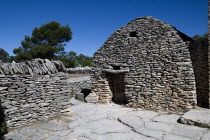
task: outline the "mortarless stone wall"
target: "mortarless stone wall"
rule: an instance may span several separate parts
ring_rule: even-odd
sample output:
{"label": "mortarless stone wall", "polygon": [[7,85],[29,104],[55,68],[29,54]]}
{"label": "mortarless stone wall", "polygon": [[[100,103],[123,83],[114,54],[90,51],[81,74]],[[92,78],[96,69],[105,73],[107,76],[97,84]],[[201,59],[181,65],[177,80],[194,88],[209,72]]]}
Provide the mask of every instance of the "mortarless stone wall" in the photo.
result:
{"label": "mortarless stone wall", "polygon": [[21,126],[29,123],[47,119],[51,117],[57,116],[61,110],[67,108],[68,102],[70,98],[70,91],[69,86],[67,82],[67,75],[60,73],[49,75],[39,75],[35,77],[31,75],[0,75],[0,93],[1,105],[3,109],[5,114],[8,127],[11,128]]}
{"label": "mortarless stone wall", "polygon": [[70,98],[74,96],[77,92],[81,92],[82,89],[91,88],[91,83],[89,77],[81,78],[72,78],[71,75],[64,73],[66,69],[61,62],[57,61],[52,61],[39,59],[35,59],[35,60],[24,63],[0,63],[0,97],[1,109],[2,107],[6,118],[8,128],[13,128],[25,125],[30,123],[48,119],[48,118],[53,117],[59,115],[60,111],[68,107]]}
{"label": "mortarless stone wall", "polygon": [[[92,66],[94,73],[92,78],[94,87],[93,93],[97,95],[99,99],[99,102],[106,103],[112,102],[113,98],[118,91],[123,91],[122,87],[124,87],[125,103],[131,106],[137,107],[141,107],[149,109],[164,110],[170,110],[174,111],[181,110],[186,110],[191,108],[197,103],[196,96],[195,78],[191,59],[190,58],[189,44],[190,38],[177,30],[172,26],[167,23],[151,17],[144,17],[140,18],[137,18],[121,28],[117,29],[107,40],[104,44],[94,55]],[[124,78],[124,83],[116,82],[123,76]],[[118,89],[115,88],[117,83],[122,85],[117,85]]]}
{"label": "mortarless stone wall", "polygon": [[92,70],[91,67],[78,67],[74,68],[67,68],[66,71],[67,73],[72,74],[92,74]]}

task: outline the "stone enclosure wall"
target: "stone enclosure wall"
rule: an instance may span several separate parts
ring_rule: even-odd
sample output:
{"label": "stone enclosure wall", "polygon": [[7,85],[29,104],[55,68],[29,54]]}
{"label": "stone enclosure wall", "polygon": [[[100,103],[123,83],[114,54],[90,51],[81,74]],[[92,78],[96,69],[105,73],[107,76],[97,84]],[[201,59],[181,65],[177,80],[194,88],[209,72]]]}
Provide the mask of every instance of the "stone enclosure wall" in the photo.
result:
{"label": "stone enclosure wall", "polygon": [[92,69],[89,67],[77,67],[75,68],[67,68],[66,72],[70,74],[92,74]]}
{"label": "stone enclosure wall", "polygon": [[29,75],[0,75],[0,83],[1,93],[0,95],[2,104],[0,105],[4,108],[4,112],[6,116],[7,124],[9,128],[20,126],[29,123],[47,119],[50,117],[57,116],[61,110],[67,108],[68,102],[70,98],[70,91],[66,75],[61,73],[50,75],[40,75],[36,77]]}
{"label": "stone enclosure wall", "polygon": [[59,115],[60,111],[68,107],[70,98],[75,96],[74,95],[78,92],[86,88],[90,89],[91,85],[89,77],[83,78],[74,78],[70,75],[65,73],[65,68],[61,62],[57,61],[53,61],[38,59],[32,61],[24,63],[9,63],[7,64],[1,63],[0,70],[0,103],[6,117],[7,125],[10,128],[18,127],[30,123],[38,121],[43,120]]}
{"label": "stone enclosure wall", "polygon": [[69,85],[70,89],[70,94],[71,92],[70,96],[72,97],[76,97],[74,96],[78,93],[81,93],[82,90],[87,89],[91,90],[92,88],[92,83],[90,79],[90,76],[84,76],[82,77],[72,77],[67,79],[67,81]]}
{"label": "stone enclosure wall", "polygon": [[[134,107],[141,107],[149,109],[162,110],[169,110],[174,111],[187,110],[191,108],[197,103],[195,82],[195,78],[189,49],[191,38],[190,38],[174,28],[173,26],[152,17],[144,17],[142,18],[137,18],[121,28],[116,30],[107,40],[101,48],[94,54],[93,67],[94,74],[93,75],[94,87],[93,92],[99,97],[99,102],[108,103],[116,100]],[[124,89],[124,98],[119,99],[115,94],[121,94]],[[123,77],[124,81],[120,83],[116,81]]]}
{"label": "stone enclosure wall", "polygon": [[59,61],[49,61],[48,59],[42,60],[44,59],[35,59],[31,61],[28,61],[20,63],[14,63],[16,62],[10,63],[3,63],[0,59],[0,74],[6,75],[19,74],[29,74],[34,76],[39,75],[43,75],[57,73],[63,71],[61,72],[65,72],[66,70],[65,66]]}

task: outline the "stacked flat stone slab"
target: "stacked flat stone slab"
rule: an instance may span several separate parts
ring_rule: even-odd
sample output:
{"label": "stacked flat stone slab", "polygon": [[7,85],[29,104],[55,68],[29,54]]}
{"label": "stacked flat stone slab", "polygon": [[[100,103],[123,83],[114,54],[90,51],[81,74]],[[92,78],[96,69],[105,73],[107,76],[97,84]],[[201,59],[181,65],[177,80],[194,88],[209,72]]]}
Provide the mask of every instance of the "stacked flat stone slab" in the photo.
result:
{"label": "stacked flat stone slab", "polygon": [[68,83],[70,89],[70,93],[71,97],[76,97],[74,96],[78,93],[82,93],[80,92],[84,89],[90,89],[91,91],[92,87],[92,83],[90,79],[90,76],[87,76],[83,77],[71,77],[73,78],[69,77],[67,80],[67,84]]}
{"label": "stacked flat stone slab", "polygon": [[29,123],[47,119],[51,117],[56,116],[60,113],[61,110],[67,108],[68,102],[70,98],[70,91],[69,86],[67,82],[67,75],[60,73],[49,75],[39,75],[35,77],[31,75],[0,75],[0,93],[1,105],[3,109],[5,114],[8,127],[11,128],[24,125]]}
{"label": "stacked flat stone slab", "polygon": [[74,95],[78,92],[85,88],[91,89],[91,83],[89,77],[83,78],[74,78],[74,81],[69,74],[63,73],[66,69],[64,65],[59,61],[52,61],[40,59],[34,59],[36,60],[29,61],[25,63],[7,63],[5,64],[0,62],[0,101],[0,105],[3,110],[6,117],[7,125],[9,128],[13,128],[25,125],[30,123],[35,122],[59,115],[60,111],[68,107],[70,98],[75,96]]}
{"label": "stacked flat stone slab", "polygon": [[67,68],[66,72],[70,74],[92,74],[92,69],[89,67],[77,67],[75,68]]}
{"label": "stacked flat stone slab", "polygon": [[20,63],[14,63],[16,62],[10,63],[0,63],[0,74],[6,75],[17,74],[24,74],[39,75],[43,75],[56,73],[61,72],[65,72],[66,70],[65,66],[59,61],[50,61],[47,59],[32,59],[34,60]]}
{"label": "stacked flat stone slab", "polygon": [[[111,90],[113,87],[109,77],[106,73],[117,74],[124,73],[125,89],[125,93],[127,104],[131,106],[147,108],[148,109],[180,111],[181,110],[187,110],[193,107],[196,103],[196,95],[195,78],[191,58],[190,60],[189,42],[191,39],[167,23],[152,17],[143,17],[141,18],[137,18],[121,28],[117,29],[107,40],[104,44],[94,55],[92,66],[94,73],[92,78],[95,86],[93,91],[100,97],[99,102],[103,100],[102,94],[97,85],[102,83],[99,81],[106,81],[103,86],[107,86],[106,82],[108,82]],[[109,94],[112,98],[113,91],[112,89]],[[105,101],[107,102],[111,102],[111,98]]]}
{"label": "stacked flat stone slab", "polygon": [[107,80],[105,79],[101,79],[96,82],[94,83],[93,84],[95,88],[93,91],[97,92],[97,95],[98,93],[100,103],[106,103],[104,104],[111,103],[112,99],[113,96]]}

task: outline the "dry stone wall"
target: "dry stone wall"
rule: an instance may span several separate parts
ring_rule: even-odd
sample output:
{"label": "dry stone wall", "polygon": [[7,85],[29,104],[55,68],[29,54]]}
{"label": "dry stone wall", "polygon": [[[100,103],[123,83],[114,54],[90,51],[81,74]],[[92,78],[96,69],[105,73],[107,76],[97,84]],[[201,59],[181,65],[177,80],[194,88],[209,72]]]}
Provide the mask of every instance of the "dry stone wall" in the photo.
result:
{"label": "dry stone wall", "polygon": [[66,70],[61,62],[57,61],[52,61],[39,59],[35,59],[35,60],[24,63],[6,63],[8,64],[1,63],[0,70],[1,68],[0,77],[0,97],[1,109],[2,107],[6,118],[8,128],[13,128],[25,125],[30,123],[48,119],[48,118],[53,117],[59,115],[60,111],[68,107],[70,98],[75,96],[74,95],[82,89],[86,88],[91,89],[91,83],[89,77],[83,78],[72,78],[69,74],[62,72]]}
{"label": "dry stone wall", "polygon": [[89,67],[77,67],[75,68],[67,68],[66,72],[70,74],[92,74],[92,69]]}
{"label": "dry stone wall", "polygon": [[14,63],[3,63],[0,59],[0,74],[6,75],[17,74],[25,74],[36,75],[40,75],[51,74],[61,72],[65,72],[66,70],[65,66],[59,61],[49,61],[48,59],[42,60],[44,59],[33,59],[32,61],[28,61],[20,63],[12,62]]}
{"label": "dry stone wall", "polygon": [[61,73],[49,75],[41,75],[34,77],[30,75],[0,75],[0,93],[1,105],[4,111],[6,118],[8,127],[11,128],[21,126],[29,123],[47,119],[51,117],[56,116],[60,113],[61,110],[67,108],[68,102],[70,98],[70,91],[66,75]]}
{"label": "dry stone wall", "polygon": [[[190,58],[189,44],[190,38],[177,30],[173,26],[152,17],[144,17],[142,18],[137,18],[121,28],[116,30],[108,39],[104,44],[94,55],[94,59],[92,65],[94,73],[93,78],[94,88],[93,92],[99,96],[99,102],[111,102],[112,96],[117,91],[111,87],[114,87],[110,81],[110,75],[120,74],[124,74],[125,89],[125,93],[127,104],[131,106],[140,107],[158,110],[170,110],[174,111],[179,110],[184,110],[192,108],[197,102],[196,97],[195,78],[191,59]],[[108,90],[105,92],[101,92],[97,86],[98,86]],[[103,85],[101,81],[106,81]],[[109,85],[109,89],[107,87],[107,81]],[[111,88],[109,93],[106,92]],[[112,78],[111,81],[116,80]],[[107,98],[102,98],[104,97],[110,96]],[[106,76],[108,73],[109,77]]]}
{"label": "dry stone wall", "polygon": [[90,76],[86,76],[82,77],[71,77],[67,79],[67,81],[69,85],[70,89],[70,96],[72,97],[76,97],[74,96],[78,93],[82,93],[80,92],[84,89],[90,89],[91,91],[92,87],[92,83],[90,79]]}

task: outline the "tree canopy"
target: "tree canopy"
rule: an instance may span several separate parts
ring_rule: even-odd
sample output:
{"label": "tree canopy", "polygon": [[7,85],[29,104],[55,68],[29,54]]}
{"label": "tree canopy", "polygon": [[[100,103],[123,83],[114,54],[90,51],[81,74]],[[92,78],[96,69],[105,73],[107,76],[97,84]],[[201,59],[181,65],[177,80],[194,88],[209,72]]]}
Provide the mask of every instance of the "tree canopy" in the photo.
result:
{"label": "tree canopy", "polygon": [[45,58],[49,59],[53,59],[54,58],[56,54],[58,54],[63,51],[64,51],[64,46],[66,46],[65,42],[67,42],[71,40],[72,38],[72,33],[70,28],[68,25],[64,26],[62,26],[59,22],[53,21],[46,24],[45,24],[38,28],[37,27],[33,29],[31,38],[30,36],[25,36],[25,38],[22,42],[21,40],[21,45],[19,48],[15,48],[13,51],[14,54],[16,54],[15,60],[17,61],[21,61],[30,60],[34,58],[40,58],[45,59]]}
{"label": "tree canopy", "polygon": [[4,49],[0,48],[0,60],[4,62],[9,62],[10,56],[9,55]]}
{"label": "tree canopy", "polygon": [[199,35],[194,35],[193,38],[193,44],[196,46],[208,47],[208,34],[207,33],[201,36]]}
{"label": "tree canopy", "polygon": [[63,52],[55,58],[58,60],[62,61],[65,66],[69,68],[69,67],[74,68],[72,67],[84,66],[82,67],[87,66],[91,66],[92,58],[93,57],[89,57],[82,54],[77,55],[77,53],[73,51],[69,51],[71,52]]}

